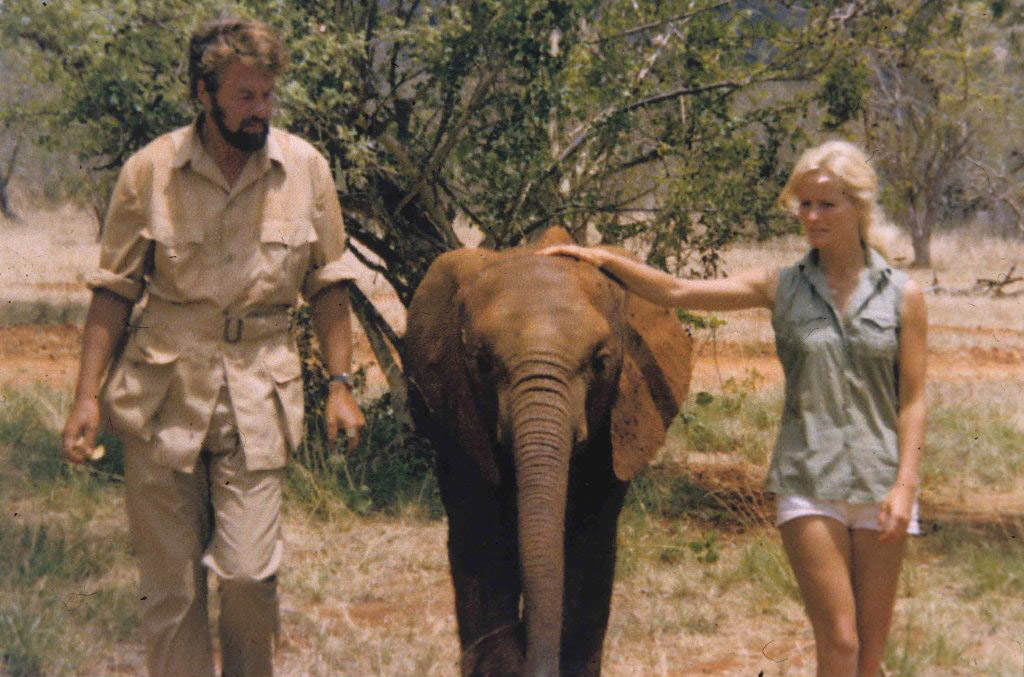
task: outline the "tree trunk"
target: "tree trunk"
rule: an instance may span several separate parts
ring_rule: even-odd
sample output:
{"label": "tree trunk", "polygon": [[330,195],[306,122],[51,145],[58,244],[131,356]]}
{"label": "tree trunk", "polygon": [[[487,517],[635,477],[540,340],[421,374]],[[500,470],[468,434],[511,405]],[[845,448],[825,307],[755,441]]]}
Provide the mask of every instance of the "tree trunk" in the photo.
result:
{"label": "tree trunk", "polygon": [[564,376],[556,376],[535,367],[518,372],[510,401],[517,487],[518,522],[527,643],[524,677],[558,677],[564,588],[564,534],[569,462],[572,437],[568,420],[568,391]]}
{"label": "tree trunk", "polygon": [[909,190],[906,197],[906,215],[909,222],[911,239],[914,256],[911,267],[926,268],[931,266],[930,246],[931,228],[933,216],[929,207],[929,197],[916,190]]}
{"label": "tree trunk", "polygon": [[914,256],[912,267],[921,268],[931,268],[930,238],[931,234],[930,228],[915,225],[911,233]]}
{"label": "tree trunk", "polygon": [[15,143],[10,156],[0,176],[0,212],[8,219],[14,221],[18,220],[18,216],[14,211],[10,203],[8,191],[9,183],[12,177],[21,145],[20,137]]}

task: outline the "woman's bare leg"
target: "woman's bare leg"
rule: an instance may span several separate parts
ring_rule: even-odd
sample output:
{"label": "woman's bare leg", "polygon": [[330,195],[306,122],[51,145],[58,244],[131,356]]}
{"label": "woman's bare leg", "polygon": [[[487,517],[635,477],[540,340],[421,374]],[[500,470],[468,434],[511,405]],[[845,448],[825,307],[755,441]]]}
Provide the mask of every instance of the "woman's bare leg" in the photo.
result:
{"label": "woman's bare leg", "polygon": [[878,538],[879,532],[865,529],[852,530],[852,555],[853,587],[857,611],[857,626],[860,648],[858,677],[878,677],[890,628],[899,581],[899,575],[906,547],[906,537],[897,543],[879,543]]}
{"label": "woman's bare leg", "polygon": [[779,527],[784,547],[793,570],[814,632],[817,658],[817,677],[856,677],[859,651],[856,605],[851,576],[851,540],[848,528],[836,520],[821,516],[804,516],[785,522]]}

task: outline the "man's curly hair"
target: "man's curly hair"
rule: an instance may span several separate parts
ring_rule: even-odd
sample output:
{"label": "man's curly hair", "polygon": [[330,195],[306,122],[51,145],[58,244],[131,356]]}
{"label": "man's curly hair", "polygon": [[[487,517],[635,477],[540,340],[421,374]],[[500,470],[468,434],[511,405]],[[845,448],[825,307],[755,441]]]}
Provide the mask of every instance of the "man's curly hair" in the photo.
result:
{"label": "man's curly hair", "polygon": [[190,96],[195,100],[198,95],[198,83],[201,79],[211,94],[217,92],[220,76],[228,65],[235,62],[263,67],[276,76],[286,69],[289,58],[280,40],[269,26],[259,21],[239,18],[225,18],[207,22],[198,27],[191,37],[189,51],[189,74]]}

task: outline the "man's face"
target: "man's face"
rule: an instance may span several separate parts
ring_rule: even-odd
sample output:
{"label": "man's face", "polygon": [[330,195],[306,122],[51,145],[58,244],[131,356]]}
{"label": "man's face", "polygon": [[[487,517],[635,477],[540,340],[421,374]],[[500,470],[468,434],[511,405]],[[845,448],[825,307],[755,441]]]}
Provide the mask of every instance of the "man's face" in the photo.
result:
{"label": "man's face", "polygon": [[234,147],[245,152],[253,152],[262,148],[268,135],[274,100],[275,77],[264,68],[236,62],[226,67],[219,77],[219,89],[211,94],[205,87],[205,83],[199,82],[199,98],[209,116],[215,124],[221,136]]}

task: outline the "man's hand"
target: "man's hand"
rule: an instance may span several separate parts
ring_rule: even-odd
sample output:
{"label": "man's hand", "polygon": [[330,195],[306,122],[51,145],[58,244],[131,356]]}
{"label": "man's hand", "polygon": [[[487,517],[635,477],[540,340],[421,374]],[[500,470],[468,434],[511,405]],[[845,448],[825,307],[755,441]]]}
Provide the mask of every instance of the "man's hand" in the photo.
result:
{"label": "man's hand", "polygon": [[331,383],[329,387],[328,398],[325,409],[326,429],[328,439],[333,446],[337,438],[339,429],[343,429],[348,437],[348,451],[354,451],[358,445],[361,431],[365,424],[364,417],[354,397],[348,387],[341,383]]}
{"label": "man's hand", "polygon": [[95,442],[100,420],[100,413],[98,404],[93,397],[75,401],[68,415],[62,435],[62,445],[65,458],[71,463],[80,464],[93,458]]}

